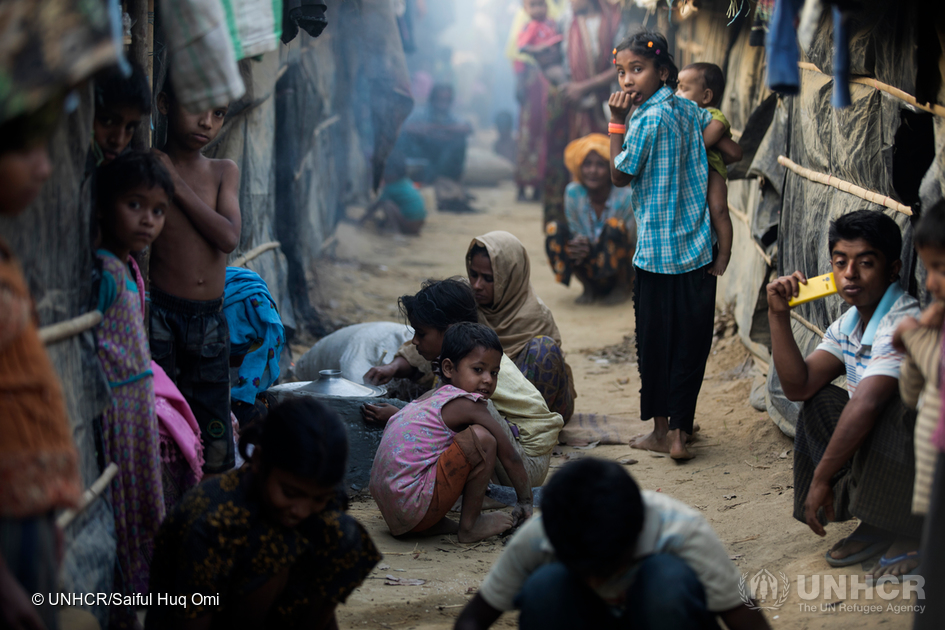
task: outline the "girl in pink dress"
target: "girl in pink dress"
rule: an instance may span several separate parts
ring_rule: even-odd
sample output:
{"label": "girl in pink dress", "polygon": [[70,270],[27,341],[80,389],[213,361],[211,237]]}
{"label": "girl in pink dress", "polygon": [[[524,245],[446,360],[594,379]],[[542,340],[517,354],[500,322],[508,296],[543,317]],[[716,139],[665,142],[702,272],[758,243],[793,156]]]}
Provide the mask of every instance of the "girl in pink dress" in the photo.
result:
{"label": "girl in pink dress", "polygon": [[[448,328],[443,339],[440,363],[443,385],[427,398],[412,402],[389,420],[374,460],[371,475],[370,490],[393,535],[457,533],[460,542],[475,542],[515,527],[532,513],[532,497],[523,463],[511,442],[487,409],[486,401],[494,393],[502,354],[502,347],[495,332],[482,324],[462,322]],[[497,459],[503,464],[515,487],[518,502],[512,512],[481,513],[482,502]],[[445,516],[461,495],[463,500],[459,524]]]}
{"label": "girl in pink dress", "polygon": [[150,351],[144,325],[144,296],[138,268],[130,254],[149,246],[163,228],[164,214],[173,195],[173,184],[166,170],[152,154],[132,152],[119,157],[98,172],[97,205],[102,237],[101,248],[95,253],[103,268],[97,307],[105,317],[96,331],[99,358],[111,388],[112,404],[104,411],[102,421],[104,461],[117,463],[120,472],[110,487],[116,530],[118,563],[115,590],[127,594],[148,592],[149,568],[156,532],[165,515],[161,476],[161,463]]}

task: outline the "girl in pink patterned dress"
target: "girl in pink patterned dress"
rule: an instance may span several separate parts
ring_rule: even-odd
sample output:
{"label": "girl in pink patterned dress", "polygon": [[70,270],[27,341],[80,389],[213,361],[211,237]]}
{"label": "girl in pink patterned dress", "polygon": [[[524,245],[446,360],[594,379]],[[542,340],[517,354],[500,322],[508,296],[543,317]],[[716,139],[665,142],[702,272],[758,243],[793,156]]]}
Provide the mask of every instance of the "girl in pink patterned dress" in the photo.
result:
{"label": "girl in pink patterned dress", "polygon": [[[460,542],[475,542],[500,533],[517,525],[532,513],[532,497],[522,460],[506,435],[487,410],[486,401],[494,393],[502,354],[502,347],[495,332],[486,325],[464,322],[450,326],[443,337],[440,370],[445,384],[427,398],[412,402],[389,420],[376,454],[371,475],[370,490],[393,535],[457,533]],[[500,512],[481,514],[481,506],[497,459],[503,464],[515,487],[518,502],[511,514]],[[445,517],[460,495],[463,499],[460,523]]]}
{"label": "girl in pink patterned dress", "polygon": [[111,495],[117,541],[116,593],[148,593],[149,567],[157,530],[165,515],[161,476],[161,464],[150,351],[144,325],[144,296],[139,270],[130,254],[144,249],[157,237],[164,225],[164,214],[173,195],[172,180],[160,162],[149,153],[132,152],[121,156],[102,168],[97,175],[97,208],[102,237],[101,248],[95,253],[103,268],[97,307],[105,317],[96,331],[99,358],[111,388],[112,402],[102,416],[104,462],[116,462],[120,472],[111,486]]}

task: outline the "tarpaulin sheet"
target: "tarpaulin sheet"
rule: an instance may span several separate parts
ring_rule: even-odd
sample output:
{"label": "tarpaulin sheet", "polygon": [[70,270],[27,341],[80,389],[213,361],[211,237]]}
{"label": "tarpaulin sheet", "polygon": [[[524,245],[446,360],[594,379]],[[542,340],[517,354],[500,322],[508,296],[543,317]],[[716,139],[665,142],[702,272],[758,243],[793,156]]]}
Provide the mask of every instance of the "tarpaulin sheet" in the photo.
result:
{"label": "tarpaulin sheet", "polygon": [[[754,159],[753,168],[769,177],[773,187],[781,189],[780,221],[778,231],[778,274],[785,275],[799,269],[810,277],[831,271],[827,229],[830,221],[855,210],[866,209],[887,213],[901,227],[903,236],[901,285],[908,291],[912,280],[914,255],[911,222],[907,216],[826,185],[813,182],[783,169],[781,182],[776,164],[778,155],[785,155],[800,165],[900,200],[893,184],[893,158],[896,133],[900,125],[903,102],[866,85],[851,84],[852,106],[837,110],[830,105],[833,77],[813,71],[802,69],[800,94],[783,99],[784,117],[776,116]],[[872,2],[854,17],[854,34],[851,40],[851,74],[866,74],[910,92],[915,90],[914,29],[916,5],[908,2]],[[791,434],[801,405],[785,400],[773,368],[768,379],[768,410],[785,433]],[[795,312],[824,332],[848,307],[837,295],[796,307]],[[824,20],[809,52],[810,60],[826,72],[831,72],[832,34],[829,20]],[[800,350],[805,355],[815,349],[821,337],[795,320],[791,324]]]}

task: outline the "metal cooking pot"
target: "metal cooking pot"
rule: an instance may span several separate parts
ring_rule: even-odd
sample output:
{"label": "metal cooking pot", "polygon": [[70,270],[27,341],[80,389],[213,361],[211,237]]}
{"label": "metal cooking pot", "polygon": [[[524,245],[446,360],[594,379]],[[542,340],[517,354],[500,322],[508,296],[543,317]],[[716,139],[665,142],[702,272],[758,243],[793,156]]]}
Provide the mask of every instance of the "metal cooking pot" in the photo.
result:
{"label": "metal cooking pot", "polygon": [[318,380],[289,383],[272,387],[268,391],[280,396],[284,394],[339,398],[364,398],[385,396],[386,388],[356,383],[341,376],[342,372],[338,370],[320,370]]}

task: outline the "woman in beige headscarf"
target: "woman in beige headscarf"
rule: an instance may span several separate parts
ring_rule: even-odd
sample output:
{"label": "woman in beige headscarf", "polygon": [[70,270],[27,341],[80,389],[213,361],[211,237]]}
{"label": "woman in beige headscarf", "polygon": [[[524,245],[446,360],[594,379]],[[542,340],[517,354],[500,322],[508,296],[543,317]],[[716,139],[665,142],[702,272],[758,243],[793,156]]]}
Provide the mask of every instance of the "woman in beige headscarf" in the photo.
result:
{"label": "woman in beige headscarf", "polygon": [[490,326],[496,331],[507,355],[542,395],[551,411],[559,413],[567,423],[573,413],[575,393],[570,369],[565,362],[561,347],[561,337],[551,312],[535,293],[530,283],[530,262],[524,246],[514,235],[503,231],[494,231],[473,239],[466,255],[467,273],[477,301],[480,322]]}

